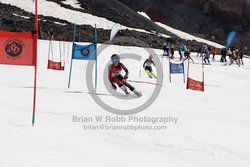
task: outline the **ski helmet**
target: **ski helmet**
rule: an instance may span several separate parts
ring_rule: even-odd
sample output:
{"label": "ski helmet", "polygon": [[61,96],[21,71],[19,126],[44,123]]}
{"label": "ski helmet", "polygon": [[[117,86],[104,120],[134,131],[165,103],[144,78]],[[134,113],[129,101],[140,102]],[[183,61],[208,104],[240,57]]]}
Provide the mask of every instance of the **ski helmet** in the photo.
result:
{"label": "ski helmet", "polygon": [[153,59],[153,55],[151,53],[149,56],[149,59]]}
{"label": "ski helmet", "polygon": [[120,56],[117,54],[113,54],[111,57],[111,59],[120,59]]}
{"label": "ski helmet", "polygon": [[[111,61],[113,62],[119,62],[120,58],[121,57],[117,54],[113,54],[111,57]],[[115,60],[116,60],[117,61],[115,61]]]}

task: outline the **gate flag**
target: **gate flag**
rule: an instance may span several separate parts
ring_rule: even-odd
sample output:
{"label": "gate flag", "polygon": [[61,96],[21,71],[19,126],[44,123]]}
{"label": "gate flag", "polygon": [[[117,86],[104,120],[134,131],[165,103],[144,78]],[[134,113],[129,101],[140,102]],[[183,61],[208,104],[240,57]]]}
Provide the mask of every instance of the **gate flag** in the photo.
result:
{"label": "gate flag", "polygon": [[230,32],[227,38],[226,45],[227,50],[229,48],[231,44],[234,40],[236,36],[236,34],[233,30],[232,32]]}
{"label": "gate flag", "polygon": [[175,64],[177,63],[171,63],[170,61],[170,73],[173,74],[183,74],[184,72],[184,63],[183,62],[181,63]]}
{"label": "gate flag", "polygon": [[48,68],[47,66],[48,69],[57,70],[62,70],[63,69],[62,64],[61,62],[56,62],[49,60],[48,61]]}
{"label": "gate flag", "polygon": [[95,43],[93,43],[89,45],[79,45],[74,43],[73,46],[73,50],[72,59],[81,60],[96,60],[96,48]]}
{"label": "gate flag", "polygon": [[34,85],[33,102],[32,123],[33,127],[35,123],[36,101],[37,77],[37,52],[38,30],[38,0],[33,0],[35,8],[34,27],[33,31],[25,32],[10,32],[0,31],[0,64],[15,65],[30,66],[34,66]]}
{"label": "gate flag", "polygon": [[95,91],[97,88],[97,39],[98,41],[97,32],[96,24],[94,28],[94,33],[95,41],[92,43],[88,45],[80,45],[75,43],[76,31],[76,24],[74,24],[73,40],[72,53],[70,67],[69,77],[68,84],[68,88],[70,88],[71,82],[72,68],[73,60],[95,60]]}
{"label": "gate flag", "polygon": [[110,37],[110,43],[112,43],[113,38],[114,38],[121,28],[121,25],[119,23],[115,23],[117,24],[114,24],[111,30]]}
{"label": "gate flag", "polygon": [[190,57],[188,57],[188,63],[187,78],[187,82],[186,89],[192,89],[190,90],[200,91],[204,92],[204,81],[205,83],[204,78],[204,56],[202,53],[202,68],[201,72],[202,76],[202,81],[200,81],[193,79],[189,76],[190,68]]}
{"label": "gate flag", "polygon": [[173,63],[170,61],[170,57],[169,60],[169,79],[171,83],[172,77],[171,79],[171,74],[183,74],[183,80],[185,84],[185,77],[184,64],[183,62],[179,63]]}
{"label": "gate flag", "polygon": [[34,66],[35,64],[35,58],[34,49],[37,49],[33,47],[34,43],[34,38],[32,32],[8,32],[0,31],[0,64],[17,65]]}
{"label": "gate flag", "polygon": [[190,78],[187,78],[187,89],[195,90],[200,91],[204,91],[204,81],[201,82]]}

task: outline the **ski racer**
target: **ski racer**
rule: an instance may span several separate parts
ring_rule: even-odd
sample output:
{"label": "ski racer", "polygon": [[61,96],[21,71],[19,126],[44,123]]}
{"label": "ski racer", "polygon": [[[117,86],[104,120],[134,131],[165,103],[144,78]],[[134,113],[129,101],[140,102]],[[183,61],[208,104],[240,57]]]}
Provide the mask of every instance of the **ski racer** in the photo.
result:
{"label": "ski racer", "polygon": [[[108,67],[108,74],[109,80],[111,84],[111,87],[115,90],[117,89],[116,84],[121,88],[126,95],[128,95],[130,94],[127,89],[128,87],[130,91],[131,91],[136,95],[139,97],[143,96],[142,95],[141,93],[137,91],[134,87],[127,82],[129,72],[127,68],[121,63],[120,62],[120,58],[118,54],[113,54],[111,57],[112,64]],[[123,76],[122,77],[121,73],[123,69],[125,71],[125,75]]]}
{"label": "ski racer", "polygon": [[153,56],[151,54],[148,59],[147,58],[143,64],[143,67],[145,70],[149,78],[153,78],[151,77],[157,78],[155,74],[153,72],[152,67],[152,63],[155,67],[155,64],[153,60]]}

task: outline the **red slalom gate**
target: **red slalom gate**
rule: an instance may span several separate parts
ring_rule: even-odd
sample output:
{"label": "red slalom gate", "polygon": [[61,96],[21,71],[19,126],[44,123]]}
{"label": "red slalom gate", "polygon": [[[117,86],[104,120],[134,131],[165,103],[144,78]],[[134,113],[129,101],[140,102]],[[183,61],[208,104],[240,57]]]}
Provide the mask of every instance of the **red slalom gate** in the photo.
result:
{"label": "red slalom gate", "polygon": [[204,82],[202,82],[189,78],[187,78],[187,89],[195,90],[200,91],[204,91]]}
{"label": "red slalom gate", "polygon": [[62,70],[63,68],[62,67],[62,63],[60,62],[56,62],[49,60],[48,61],[48,68],[47,66],[48,69],[57,70]]}
{"label": "red slalom gate", "polygon": [[35,0],[35,28],[33,31],[27,32],[10,32],[0,31],[0,64],[12,65],[33,66],[34,66],[34,89],[33,106],[32,121],[32,125],[34,125],[35,121],[36,102],[37,72],[37,51],[38,29],[38,15],[37,11],[38,5],[37,0]]}
{"label": "red slalom gate", "polygon": [[[54,36],[50,37],[49,45],[48,60],[48,64],[47,69],[60,71],[64,70],[64,66],[62,62],[62,55],[61,50],[60,41],[57,42],[59,42],[60,58],[59,63],[58,61],[54,61],[53,45],[52,43],[54,42],[53,37]],[[65,60],[64,63],[65,65]]]}
{"label": "red slalom gate", "polygon": [[200,91],[204,92],[204,56],[202,52],[202,81],[198,81],[189,77],[190,63],[190,58],[188,58],[188,63],[187,78],[187,83],[186,88],[189,89],[193,90]]}

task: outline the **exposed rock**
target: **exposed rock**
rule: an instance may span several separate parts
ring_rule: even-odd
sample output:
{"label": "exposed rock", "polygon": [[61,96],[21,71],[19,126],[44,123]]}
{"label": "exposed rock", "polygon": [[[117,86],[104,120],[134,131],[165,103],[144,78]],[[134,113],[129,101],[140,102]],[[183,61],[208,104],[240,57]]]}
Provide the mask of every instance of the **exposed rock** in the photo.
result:
{"label": "exposed rock", "polygon": [[215,39],[224,40],[226,37],[226,35],[223,29],[219,28],[216,29],[212,30],[214,31],[211,31],[210,35],[215,37]]}
{"label": "exposed rock", "polygon": [[[168,25],[172,27],[183,31],[192,34],[204,34],[206,39],[210,40],[224,44],[226,39],[227,34],[231,31],[236,31],[237,33],[235,44],[238,40],[239,47],[243,47],[246,45],[250,45],[248,35],[244,34],[250,30],[250,0],[156,0],[158,1],[150,0],[118,0],[125,4],[132,7],[135,11],[140,10],[144,11],[150,16],[153,21],[159,21]],[[215,37],[215,39],[211,39],[211,35]],[[221,29],[219,31],[215,29]]]}
{"label": "exposed rock", "polygon": [[[30,13],[18,8],[13,6],[0,3],[0,8],[2,8],[0,18],[0,30],[7,31],[30,31],[34,29],[34,15]],[[149,47],[163,49],[163,44],[166,40],[166,39],[160,35],[156,33],[146,33],[128,30],[121,30],[114,39],[113,44],[130,46]],[[73,28],[73,24],[61,19],[51,17],[47,17],[39,15],[39,39],[49,39],[50,32],[53,32],[54,38],[56,40],[61,40],[72,41]],[[93,31],[93,27],[89,25],[77,25],[76,37],[76,41],[89,42],[94,41]],[[98,31],[98,43],[109,43],[110,30],[104,30],[100,28]],[[167,40],[173,43],[177,43],[175,41],[180,38],[168,38]],[[28,17],[31,19],[27,19],[18,16],[19,15]],[[54,22],[64,23],[66,25],[56,24]],[[12,13],[16,13],[17,15],[13,15]],[[131,25],[132,28],[136,25]],[[131,17],[128,14],[127,17]],[[150,29],[149,27],[146,28]]]}
{"label": "exposed rock", "polygon": [[249,0],[211,0],[213,4],[213,12],[215,16],[220,18],[225,21],[229,22],[240,23],[240,21],[244,19],[249,20],[250,20],[250,16],[249,11],[250,4]]}
{"label": "exposed rock", "polygon": [[[216,0],[159,0],[155,1],[151,0],[116,0],[112,1],[108,0],[79,0],[79,1],[84,9],[74,9],[72,6],[63,4],[61,0],[47,0],[57,3],[66,8],[83,12],[91,13],[98,16],[103,17],[115,22],[118,22],[126,26],[131,27],[145,29],[149,31],[153,30],[159,32],[172,36],[172,38],[168,39],[170,42],[178,44],[179,38],[173,34],[160,27],[137,13],[138,10],[146,12],[154,21],[159,21],[167,24],[177,29],[211,40],[211,36],[213,41],[223,44],[225,43],[226,34],[233,30],[237,31],[237,38],[235,43],[242,47],[250,44],[249,36],[246,32],[250,30],[248,9],[250,8],[248,0],[228,0],[229,2],[225,2],[226,0],[218,0],[218,5]],[[26,31],[32,29],[34,16],[31,14],[15,7],[8,5],[4,5],[0,3],[1,10],[0,13],[0,23],[1,29],[7,30]],[[145,47],[146,46],[157,48],[162,48],[163,42],[167,40],[157,34],[151,34],[133,31],[123,30],[117,37],[116,44],[139,46]],[[73,25],[67,21],[56,18],[39,16],[39,20],[40,38],[44,39],[48,39],[48,34],[51,30],[55,33],[56,39],[65,39],[71,41],[72,37]],[[93,40],[92,27],[87,25],[82,25],[78,27],[77,40],[85,42]],[[101,29],[98,29],[99,35],[99,42],[104,42],[108,40],[110,31]],[[189,41],[191,49],[197,48],[200,44],[195,41]],[[17,14],[30,17],[30,19],[25,19],[12,15],[13,12]],[[65,26],[54,24],[55,20],[57,22],[65,23]],[[239,23],[235,24],[235,17]],[[240,5],[243,9],[238,9]],[[230,12],[234,15],[230,17]],[[228,18],[230,22],[225,22]],[[135,11],[131,10],[132,7]],[[238,19],[242,17],[244,19]]]}
{"label": "exposed rock", "polygon": [[196,29],[200,29],[201,27],[199,23],[195,23],[194,26]]}
{"label": "exposed rock", "polygon": [[234,31],[239,32],[237,33],[243,32],[243,27],[240,25],[234,25],[233,28]]}
{"label": "exposed rock", "polygon": [[205,2],[205,4],[203,6],[203,13],[209,16],[212,15],[212,9],[213,11],[212,7],[213,8],[211,1],[209,1]]}

